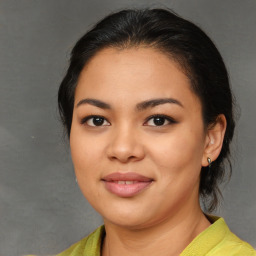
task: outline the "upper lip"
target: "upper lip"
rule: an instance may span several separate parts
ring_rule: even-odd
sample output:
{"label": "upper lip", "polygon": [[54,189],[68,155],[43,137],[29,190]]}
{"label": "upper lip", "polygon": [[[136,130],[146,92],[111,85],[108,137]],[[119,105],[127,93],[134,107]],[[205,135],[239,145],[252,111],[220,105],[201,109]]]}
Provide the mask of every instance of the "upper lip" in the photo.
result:
{"label": "upper lip", "polygon": [[115,172],[116,173],[112,173],[103,177],[102,180],[105,181],[111,182],[112,181],[133,181],[144,182],[148,182],[153,181],[153,179],[139,174],[138,173],[130,172],[125,173]]}

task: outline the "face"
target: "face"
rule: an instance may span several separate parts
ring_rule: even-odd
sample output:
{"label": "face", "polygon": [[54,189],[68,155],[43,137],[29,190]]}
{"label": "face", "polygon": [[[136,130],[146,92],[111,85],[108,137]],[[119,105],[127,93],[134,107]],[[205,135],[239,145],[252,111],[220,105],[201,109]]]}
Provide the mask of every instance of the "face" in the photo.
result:
{"label": "face", "polygon": [[98,53],[86,66],[81,73],[75,93],[75,100],[70,139],[71,152],[78,183],[82,192],[91,204],[103,217],[105,222],[133,228],[146,227],[185,214],[191,210],[199,207],[198,199],[199,179],[205,147],[206,136],[202,116],[202,109],[200,101],[190,88],[190,82],[177,63],[155,49],[141,48],[121,50],[113,49],[105,49]]}

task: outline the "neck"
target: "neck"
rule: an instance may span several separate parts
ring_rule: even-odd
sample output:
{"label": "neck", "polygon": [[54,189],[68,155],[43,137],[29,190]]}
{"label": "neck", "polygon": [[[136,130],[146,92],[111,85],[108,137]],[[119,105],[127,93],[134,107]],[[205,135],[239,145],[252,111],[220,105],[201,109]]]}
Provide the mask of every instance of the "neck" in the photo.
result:
{"label": "neck", "polygon": [[210,225],[209,222],[201,210],[199,205],[192,211],[185,211],[179,212],[170,218],[149,227],[138,229],[134,229],[118,226],[105,220],[106,236],[103,244],[102,255],[105,256],[118,256],[116,255],[128,256],[139,255],[144,256],[148,255],[155,256],[161,255],[162,256],[176,256],[180,254],[195,237]]}

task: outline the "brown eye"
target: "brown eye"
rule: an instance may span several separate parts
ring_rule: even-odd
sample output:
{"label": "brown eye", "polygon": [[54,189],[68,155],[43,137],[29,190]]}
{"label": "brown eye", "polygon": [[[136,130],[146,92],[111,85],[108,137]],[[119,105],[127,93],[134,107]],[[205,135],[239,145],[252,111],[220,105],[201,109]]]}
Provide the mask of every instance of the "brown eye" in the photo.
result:
{"label": "brown eye", "polygon": [[86,125],[94,127],[98,126],[96,127],[103,126],[109,126],[110,124],[104,117],[98,116],[90,116],[83,119],[81,123],[84,124],[88,124]]}
{"label": "brown eye", "polygon": [[167,116],[163,115],[157,115],[149,117],[147,121],[146,121],[144,125],[149,126],[163,126],[168,125],[174,123],[176,123],[173,119]]}
{"label": "brown eye", "polygon": [[96,118],[92,118],[92,121],[93,125],[98,126],[99,126],[103,125],[104,121],[104,119],[100,117],[94,117]]}
{"label": "brown eye", "polygon": [[164,125],[166,121],[166,119],[162,117],[154,117],[156,118],[152,118],[154,119],[152,120],[154,124],[154,125],[159,126]]}

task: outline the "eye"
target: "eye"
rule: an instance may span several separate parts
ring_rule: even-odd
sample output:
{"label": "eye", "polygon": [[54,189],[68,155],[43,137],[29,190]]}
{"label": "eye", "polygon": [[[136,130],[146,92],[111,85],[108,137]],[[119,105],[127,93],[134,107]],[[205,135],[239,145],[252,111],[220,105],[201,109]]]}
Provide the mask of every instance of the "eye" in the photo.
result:
{"label": "eye", "polygon": [[149,126],[163,126],[168,125],[172,123],[176,123],[176,121],[175,121],[171,118],[167,116],[163,115],[155,115],[150,117],[149,117],[145,123],[144,124],[144,125]]}
{"label": "eye", "polygon": [[100,116],[89,116],[87,117],[83,119],[82,118],[81,124],[85,124],[89,126],[95,127],[96,126],[109,126],[110,124],[104,117]]}

